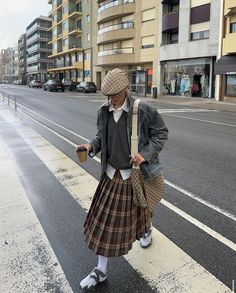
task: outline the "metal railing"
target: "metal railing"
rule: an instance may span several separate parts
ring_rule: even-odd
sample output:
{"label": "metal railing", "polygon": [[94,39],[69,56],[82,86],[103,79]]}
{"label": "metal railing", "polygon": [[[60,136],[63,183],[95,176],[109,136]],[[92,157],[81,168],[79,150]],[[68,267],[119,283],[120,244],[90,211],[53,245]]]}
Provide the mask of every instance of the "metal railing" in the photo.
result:
{"label": "metal railing", "polygon": [[15,96],[11,97],[10,95],[5,93],[6,92],[0,92],[0,93],[2,97],[2,101],[3,103],[7,102],[8,106],[12,106],[10,105],[13,104],[15,110],[17,110],[17,97]]}
{"label": "metal railing", "polygon": [[98,56],[100,57],[109,55],[118,54],[132,54],[134,50],[133,47],[128,47],[130,48],[118,48],[107,50],[102,51],[98,52]]}

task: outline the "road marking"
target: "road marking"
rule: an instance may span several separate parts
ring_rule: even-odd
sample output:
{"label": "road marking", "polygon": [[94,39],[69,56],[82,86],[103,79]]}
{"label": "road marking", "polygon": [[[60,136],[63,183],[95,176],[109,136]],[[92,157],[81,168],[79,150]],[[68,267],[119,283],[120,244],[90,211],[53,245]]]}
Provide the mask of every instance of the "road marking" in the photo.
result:
{"label": "road marking", "polygon": [[163,113],[163,115],[174,117],[186,119],[197,121],[208,123],[216,124],[219,125],[232,127],[236,127],[236,125],[232,124],[230,124],[218,122],[208,120],[195,118],[184,116],[177,115],[173,114],[170,114],[166,113],[168,114]]}
{"label": "road marking", "polygon": [[[134,243],[133,248],[125,257],[130,264],[146,279],[151,287],[159,292],[194,293],[217,292],[221,293],[225,292],[229,293],[230,289],[212,275],[176,245],[161,233],[154,228],[153,231],[154,242],[150,249],[146,250],[141,249],[138,241]],[[44,163],[47,167],[57,178],[84,209],[88,210],[98,181],[59,150],[46,140],[39,135],[33,130],[25,126],[20,126],[17,130],[24,140],[29,144],[32,149]]]}
{"label": "road marking", "polygon": [[72,290],[55,255],[43,230],[31,205],[23,187],[20,182],[16,170],[17,168],[10,152],[9,154],[0,136],[0,159],[1,163],[0,174],[0,240],[1,244],[0,255],[1,262],[0,271],[0,292],[23,292],[27,293],[36,292],[51,292],[52,285],[55,291],[72,293]]}
{"label": "road marking", "polygon": [[234,221],[236,221],[236,217],[227,211],[224,210],[215,205],[214,205],[209,202],[190,192],[172,183],[165,179],[165,183],[171,187],[179,191],[180,191],[180,193],[184,194],[189,197],[201,203],[218,212],[225,216]]}

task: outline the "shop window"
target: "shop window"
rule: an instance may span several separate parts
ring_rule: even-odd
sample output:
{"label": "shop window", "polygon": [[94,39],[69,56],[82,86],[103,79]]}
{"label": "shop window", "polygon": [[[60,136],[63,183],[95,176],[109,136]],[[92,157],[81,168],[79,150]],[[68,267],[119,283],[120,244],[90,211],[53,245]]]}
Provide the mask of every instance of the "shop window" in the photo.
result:
{"label": "shop window", "polygon": [[230,25],[230,33],[235,33],[236,31],[236,22],[232,23]]}
{"label": "shop window", "polygon": [[195,32],[191,33],[191,39],[192,41],[196,40],[205,39],[209,39],[209,30],[207,30],[205,31]]}
{"label": "shop window", "polygon": [[226,78],[226,95],[231,96],[236,96],[236,75],[227,75]]}

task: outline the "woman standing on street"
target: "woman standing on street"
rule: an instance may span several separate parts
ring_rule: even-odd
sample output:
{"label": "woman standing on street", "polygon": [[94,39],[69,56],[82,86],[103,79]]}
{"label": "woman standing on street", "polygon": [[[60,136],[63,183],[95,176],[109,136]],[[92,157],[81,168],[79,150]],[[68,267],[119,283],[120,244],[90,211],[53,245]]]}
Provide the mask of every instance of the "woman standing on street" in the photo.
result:
{"label": "woman standing on street", "polygon": [[148,208],[139,207],[134,204],[130,177],[132,169],[132,164],[139,165],[142,173],[145,179],[151,180],[162,173],[162,168],[159,158],[159,154],[163,147],[168,137],[168,131],[158,111],[149,104],[141,101],[138,114],[139,120],[139,140],[138,145],[139,153],[131,155],[130,146],[132,123],[132,109],[134,101],[128,89],[129,83],[127,76],[125,72],[117,68],[108,72],[103,81],[101,89],[103,94],[108,97],[108,102],[104,104],[98,109],[97,126],[97,135],[87,144],[79,145],[77,149],[82,146],[85,146],[91,158],[101,151],[101,161],[102,171],[101,178],[92,201],[84,226],[84,232],[86,241],[88,246],[98,257],[98,264],[89,275],[80,282],[80,287],[84,290],[89,289],[106,280],[107,276],[107,263],[109,257],[115,257],[125,255],[132,247],[133,242],[140,239],[140,244],[142,248],[147,248],[152,244],[151,225],[151,213]]}

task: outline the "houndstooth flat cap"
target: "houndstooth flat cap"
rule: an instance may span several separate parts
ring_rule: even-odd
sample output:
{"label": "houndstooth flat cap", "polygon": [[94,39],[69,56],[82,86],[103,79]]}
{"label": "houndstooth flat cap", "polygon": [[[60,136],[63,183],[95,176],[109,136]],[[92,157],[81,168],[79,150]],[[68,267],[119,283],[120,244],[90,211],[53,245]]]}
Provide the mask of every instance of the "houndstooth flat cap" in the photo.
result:
{"label": "houndstooth flat cap", "polygon": [[107,96],[116,94],[120,92],[129,86],[129,80],[128,80],[126,72],[118,68],[115,69],[110,71],[109,70],[103,81],[101,86],[101,90],[103,94]]}

